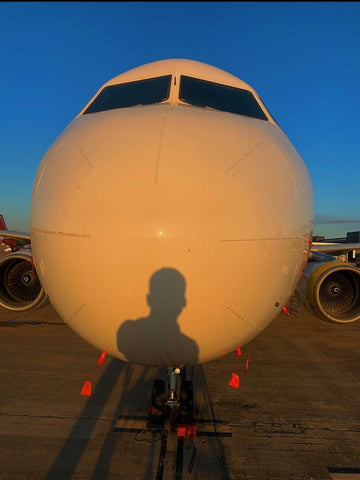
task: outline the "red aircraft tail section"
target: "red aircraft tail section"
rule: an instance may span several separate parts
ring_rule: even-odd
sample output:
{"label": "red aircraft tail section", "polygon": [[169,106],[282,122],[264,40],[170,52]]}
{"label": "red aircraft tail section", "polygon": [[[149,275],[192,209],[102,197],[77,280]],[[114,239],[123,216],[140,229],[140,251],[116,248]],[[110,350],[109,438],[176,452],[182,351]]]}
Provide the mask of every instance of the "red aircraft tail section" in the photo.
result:
{"label": "red aircraft tail section", "polygon": [[3,215],[0,214],[0,230],[7,230],[7,228],[5,220],[3,216]]}

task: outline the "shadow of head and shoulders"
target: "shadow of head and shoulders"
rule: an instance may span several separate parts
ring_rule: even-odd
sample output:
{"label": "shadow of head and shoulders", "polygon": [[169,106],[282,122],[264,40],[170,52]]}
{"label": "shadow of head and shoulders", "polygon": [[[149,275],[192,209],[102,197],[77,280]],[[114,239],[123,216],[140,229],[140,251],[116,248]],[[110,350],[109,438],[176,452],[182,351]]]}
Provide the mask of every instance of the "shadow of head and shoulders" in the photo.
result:
{"label": "shadow of head and shoulders", "polygon": [[198,347],[195,341],[181,332],[178,322],[178,318],[188,303],[185,296],[186,282],[184,277],[178,270],[171,268],[162,268],[152,275],[149,282],[149,291],[145,298],[150,309],[149,315],[135,320],[126,320],[119,328],[117,334],[117,343],[119,351],[124,354],[127,361],[146,365],[165,366],[184,364],[196,364],[198,360]]}

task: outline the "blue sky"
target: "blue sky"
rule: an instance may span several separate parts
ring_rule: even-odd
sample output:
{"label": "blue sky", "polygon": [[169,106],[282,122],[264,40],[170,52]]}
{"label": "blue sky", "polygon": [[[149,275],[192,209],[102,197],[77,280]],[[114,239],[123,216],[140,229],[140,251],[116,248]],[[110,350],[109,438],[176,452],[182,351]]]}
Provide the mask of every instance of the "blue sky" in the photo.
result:
{"label": "blue sky", "polygon": [[359,150],[360,130],[359,110],[360,64],[360,3],[335,2],[271,3],[202,2],[66,3],[16,3],[0,3],[1,102],[0,133],[0,213],[5,214],[10,229],[28,230],[32,186],[38,165],[49,146],[98,89],[107,80],[133,67],[159,59],[179,57],[202,61],[224,69],[244,80],[255,88],[306,163],[312,177],[315,197],[315,233],[341,237],[348,231],[360,230],[360,160]]}

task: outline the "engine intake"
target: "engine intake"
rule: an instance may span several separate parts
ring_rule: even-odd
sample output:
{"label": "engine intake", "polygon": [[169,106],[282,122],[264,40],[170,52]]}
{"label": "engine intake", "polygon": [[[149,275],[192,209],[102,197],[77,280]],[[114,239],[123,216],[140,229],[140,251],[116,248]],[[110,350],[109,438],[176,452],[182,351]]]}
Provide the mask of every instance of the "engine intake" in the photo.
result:
{"label": "engine intake", "polygon": [[303,280],[302,281],[305,292],[306,302],[314,313],[318,315],[323,320],[334,323],[348,323],[356,321],[360,319],[360,269],[350,265],[339,262],[327,262],[325,263],[309,263],[306,268]]}
{"label": "engine intake", "polygon": [[0,305],[8,310],[20,312],[26,311],[37,308],[44,303],[46,299],[46,295],[31,262],[31,254],[26,252],[15,252],[0,259]]}

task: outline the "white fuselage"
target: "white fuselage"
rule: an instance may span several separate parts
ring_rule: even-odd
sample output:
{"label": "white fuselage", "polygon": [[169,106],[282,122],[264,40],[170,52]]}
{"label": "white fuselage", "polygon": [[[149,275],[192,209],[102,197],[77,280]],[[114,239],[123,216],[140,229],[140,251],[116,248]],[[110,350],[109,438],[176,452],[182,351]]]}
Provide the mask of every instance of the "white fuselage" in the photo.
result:
{"label": "white fuselage", "polygon": [[[57,312],[79,335],[99,349],[121,359],[146,365],[171,366],[202,363],[234,350],[261,332],[279,313],[295,289],[307,259],[313,219],[313,200],[311,182],[304,163],[282,131],[272,120],[265,121],[234,114],[181,104],[173,100],[162,104],[130,107],[77,116],[48,150],[39,168],[34,184],[31,214],[32,247],[39,278]],[[153,285],[149,287],[150,278],[155,278]]]}

